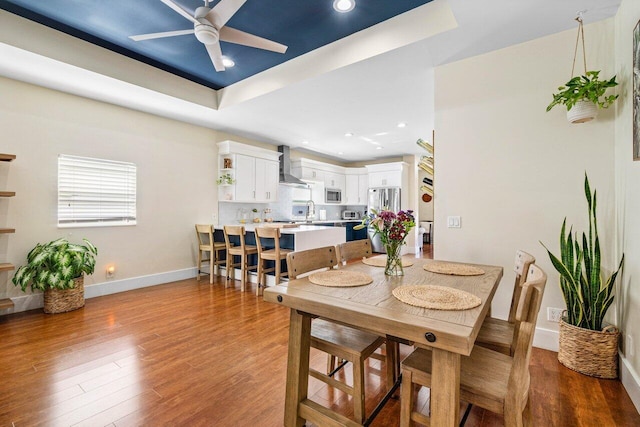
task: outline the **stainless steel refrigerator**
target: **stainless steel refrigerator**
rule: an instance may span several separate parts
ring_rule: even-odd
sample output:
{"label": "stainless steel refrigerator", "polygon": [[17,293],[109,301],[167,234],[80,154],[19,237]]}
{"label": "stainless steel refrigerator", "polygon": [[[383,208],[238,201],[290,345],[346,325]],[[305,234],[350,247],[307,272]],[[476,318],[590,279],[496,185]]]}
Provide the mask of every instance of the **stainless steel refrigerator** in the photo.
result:
{"label": "stainless steel refrigerator", "polygon": [[[390,188],[370,188],[368,191],[368,213],[373,209],[378,212],[382,210],[389,210],[397,213],[400,209],[401,203],[401,187],[394,187]],[[371,226],[368,230],[369,236],[372,242],[373,251],[379,253],[385,253],[385,249],[381,241],[380,236],[373,236],[375,232]]]}

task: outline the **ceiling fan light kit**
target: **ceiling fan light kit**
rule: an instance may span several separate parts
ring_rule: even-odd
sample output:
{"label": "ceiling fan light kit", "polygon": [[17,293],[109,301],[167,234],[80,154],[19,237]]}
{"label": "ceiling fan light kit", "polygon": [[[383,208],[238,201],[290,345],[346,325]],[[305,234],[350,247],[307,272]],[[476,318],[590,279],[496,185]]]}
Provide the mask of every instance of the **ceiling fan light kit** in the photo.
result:
{"label": "ceiling fan light kit", "polygon": [[221,50],[220,41],[224,41],[283,54],[287,51],[287,46],[243,31],[227,27],[226,24],[247,0],[222,0],[213,8],[209,8],[209,0],[204,0],[205,5],[197,8],[193,16],[179,5],[171,0],[159,0],[164,4],[194,24],[194,29],[163,32],[132,36],[128,37],[135,41],[140,41],[191,34],[195,35],[196,39],[204,45],[215,69],[217,72],[224,71],[226,67],[236,65],[233,61],[225,62]]}

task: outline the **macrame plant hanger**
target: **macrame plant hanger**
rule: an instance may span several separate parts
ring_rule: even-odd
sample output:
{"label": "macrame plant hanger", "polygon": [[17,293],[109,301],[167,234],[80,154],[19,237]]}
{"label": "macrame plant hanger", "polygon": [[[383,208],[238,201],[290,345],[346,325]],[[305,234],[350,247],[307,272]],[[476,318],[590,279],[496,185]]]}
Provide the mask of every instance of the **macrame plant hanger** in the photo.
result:
{"label": "macrame plant hanger", "polygon": [[579,11],[575,19],[578,23],[578,32],[575,45],[573,62],[571,74],[570,78],[574,78],[574,74],[578,50],[578,46],[581,40],[582,46],[583,59],[584,71],[585,77],[587,72],[586,59],[586,52],[584,39],[583,16],[583,11]]}

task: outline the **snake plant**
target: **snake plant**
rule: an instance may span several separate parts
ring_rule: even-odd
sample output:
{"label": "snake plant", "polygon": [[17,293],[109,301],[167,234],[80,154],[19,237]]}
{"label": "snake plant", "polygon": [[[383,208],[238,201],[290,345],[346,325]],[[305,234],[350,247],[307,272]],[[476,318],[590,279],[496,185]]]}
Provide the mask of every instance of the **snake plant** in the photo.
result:
{"label": "snake plant", "polygon": [[85,245],[71,244],[65,238],[61,238],[45,244],[37,244],[29,253],[27,257],[27,263],[18,269],[12,280],[16,286],[20,286],[24,292],[29,284],[32,290],[63,289],[74,288],[74,278],[80,277],[83,273],[91,275],[94,271],[96,262],[95,258],[98,252],[95,246],[84,238]]}
{"label": "snake plant", "polygon": [[589,227],[588,236],[583,231],[581,242],[577,234],[572,232],[572,227],[566,233],[566,217],[563,222],[560,235],[560,257],[555,256],[544,244],[553,265],[560,275],[560,285],[567,308],[566,322],[572,325],[591,330],[601,330],[603,318],[614,299],[613,290],[616,279],[624,264],[624,253],[617,269],[604,281],[601,270],[601,251],[597,227],[596,206],[596,191],[591,192],[587,175],[585,174],[584,189],[587,201],[589,214]]}

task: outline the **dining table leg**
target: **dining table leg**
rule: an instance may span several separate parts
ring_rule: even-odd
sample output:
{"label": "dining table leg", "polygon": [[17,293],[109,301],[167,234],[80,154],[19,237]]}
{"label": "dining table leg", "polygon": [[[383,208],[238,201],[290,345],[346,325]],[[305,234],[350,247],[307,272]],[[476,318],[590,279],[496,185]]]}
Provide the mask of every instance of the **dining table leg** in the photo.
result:
{"label": "dining table leg", "polygon": [[450,427],[457,426],[459,422],[460,370],[461,355],[437,348],[433,348],[432,353],[431,409],[431,425],[437,427]]}
{"label": "dining table leg", "polygon": [[291,309],[287,369],[287,378],[285,404],[284,425],[287,427],[299,427],[305,424],[305,420],[298,416],[298,411],[299,403],[307,398],[308,388],[309,363],[310,345],[311,316],[301,313],[294,309]]}

